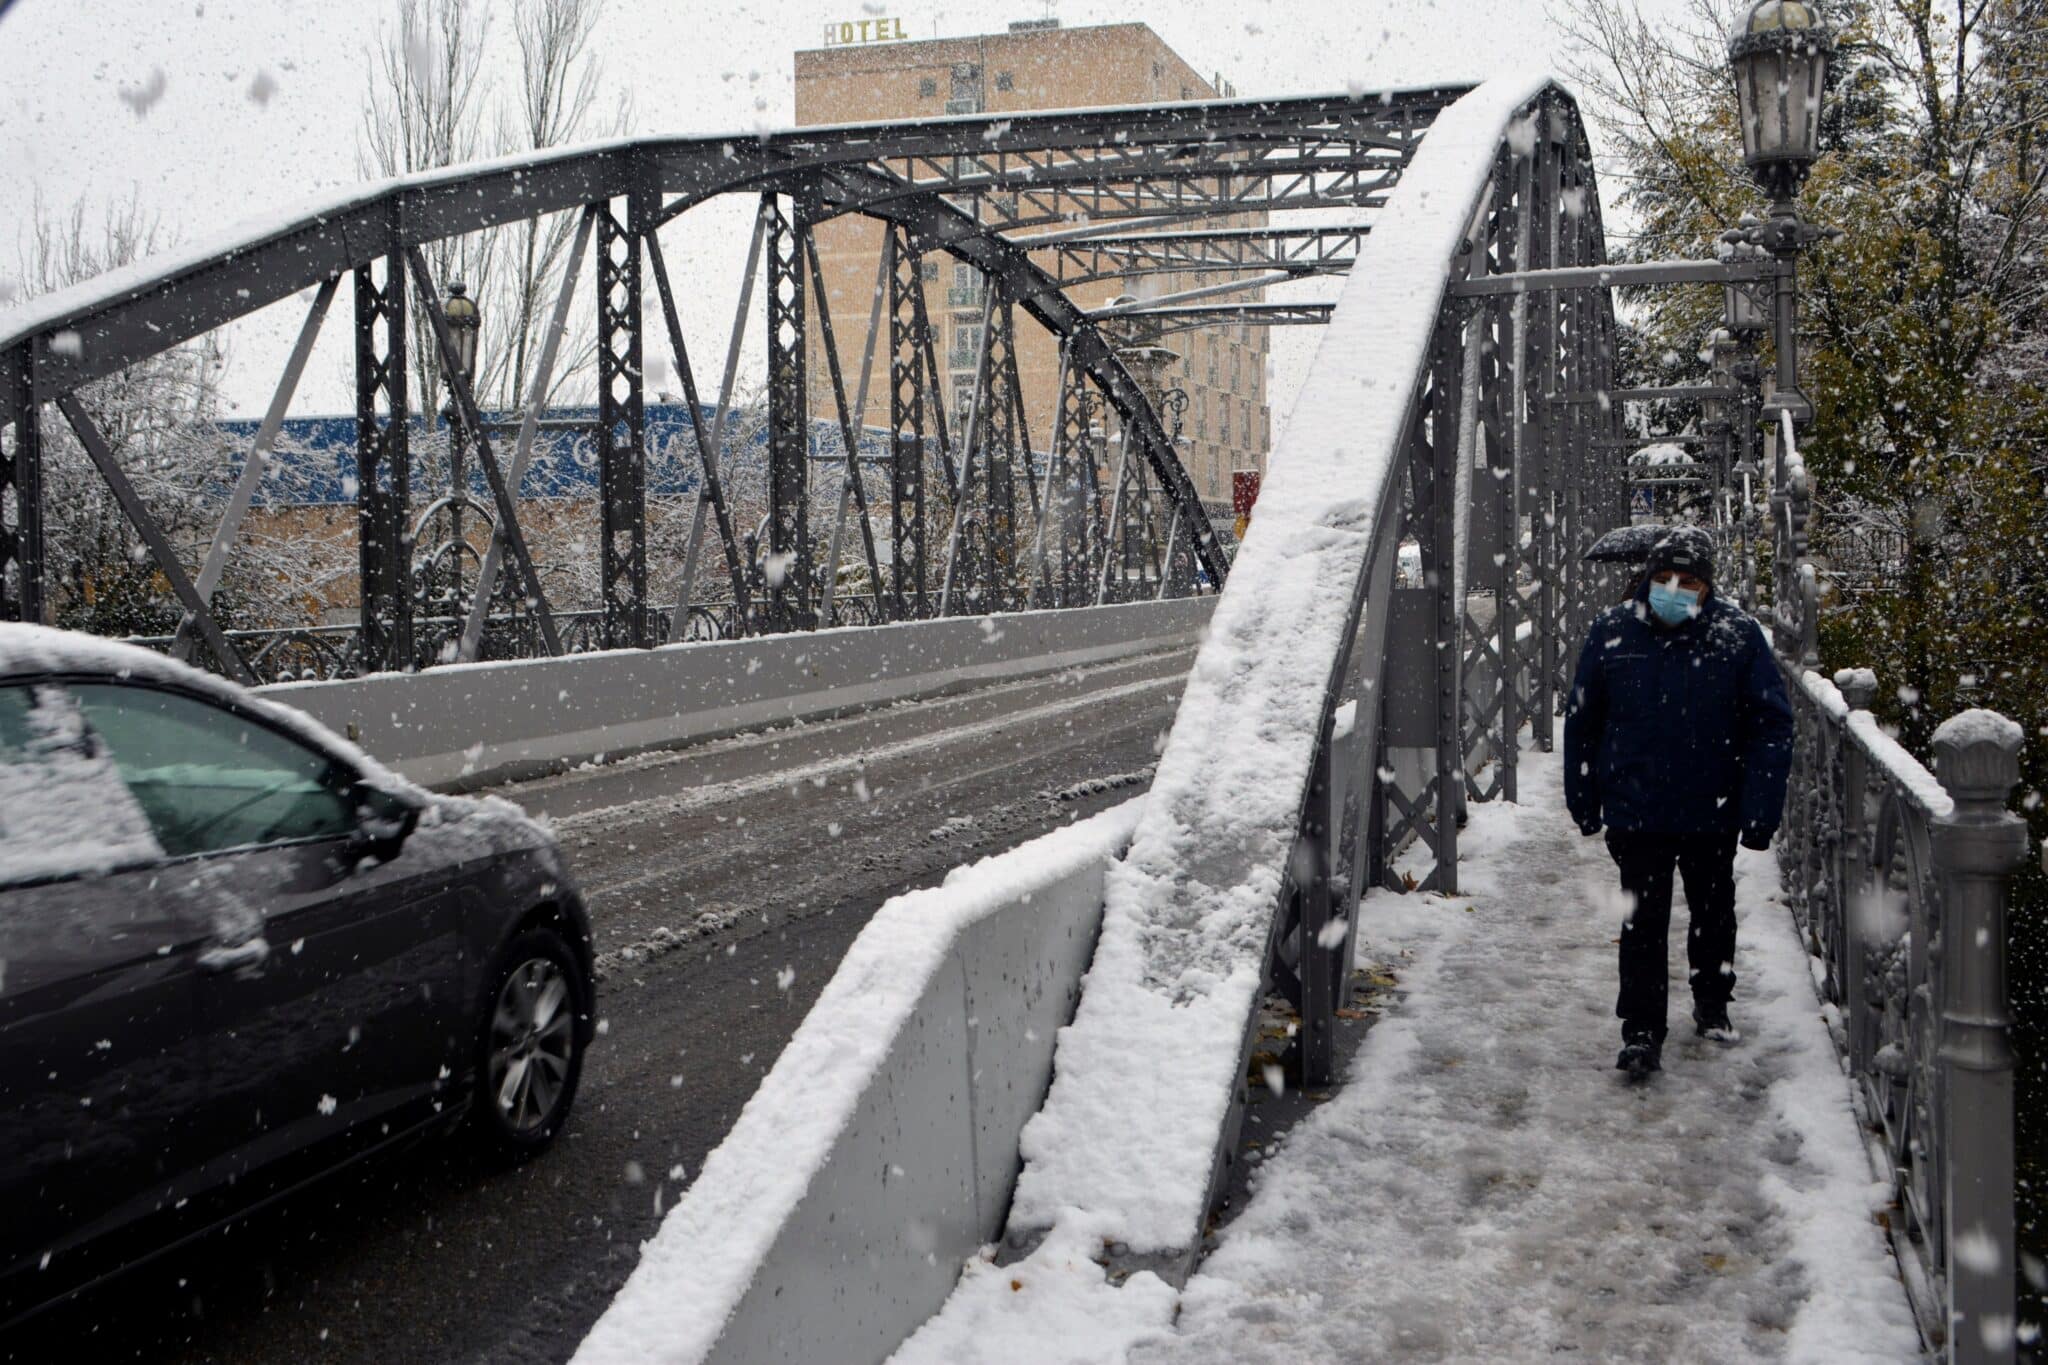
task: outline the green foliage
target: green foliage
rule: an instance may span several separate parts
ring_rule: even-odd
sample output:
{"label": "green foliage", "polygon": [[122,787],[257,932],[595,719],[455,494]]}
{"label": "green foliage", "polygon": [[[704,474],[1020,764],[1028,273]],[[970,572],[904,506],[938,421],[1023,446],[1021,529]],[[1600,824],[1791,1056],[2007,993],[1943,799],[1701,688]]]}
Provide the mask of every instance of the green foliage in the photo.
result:
{"label": "green foliage", "polygon": [[[2048,7],[2037,0],[1999,0],[1945,12],[1928,0],[1823,0],[1838,43],[1822,125],[1822,154],[1802,201],[1807,219],[1841,231],[1801,260],[1802,382],[1817,411],[1800,444],[1815,486],[1814,554],[1832,573],[1820,643],[1826,666],[1873,666],[1886,685],[1884,714],[1921,755],[1938,720],[1967,705],[1993,706],[2021,720],[2031,734],[2027,788],[2038,793],[2048,772],[2048,629],[2048,407],[2047,226],[2041,134],[2048,108]],[[1699,258],[1762,200],[1741,163],[1735,101],[1722,47],[1734,7],[1697,0],[1691,24],[1654,28],[1616,0],[1564,0],[1563,17],[1582,43],[1579,75],[1612,162],[1603,178],[1638,231],[1616,247],[1618,259]],[[1720,315],[1718,290],[1641,290],[1626,303],[1654,382],[1684,382],[1703,373],[1691,360]]]}

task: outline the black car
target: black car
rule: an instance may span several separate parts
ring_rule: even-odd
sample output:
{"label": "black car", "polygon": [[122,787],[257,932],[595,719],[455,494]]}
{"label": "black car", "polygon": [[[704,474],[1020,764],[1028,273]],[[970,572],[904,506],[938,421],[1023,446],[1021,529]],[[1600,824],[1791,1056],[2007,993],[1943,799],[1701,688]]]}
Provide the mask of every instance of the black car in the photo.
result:
{"label": "black car", "polygon": [[538,1152],[562,1129],[593,1029],[592,949],[586,913],[551,836],[508,802],[437,796],[404,782],[302,714],[143,650],[41,627],[0,626],[0,1325],[362,1157],[445,1125],[508,1157]]}

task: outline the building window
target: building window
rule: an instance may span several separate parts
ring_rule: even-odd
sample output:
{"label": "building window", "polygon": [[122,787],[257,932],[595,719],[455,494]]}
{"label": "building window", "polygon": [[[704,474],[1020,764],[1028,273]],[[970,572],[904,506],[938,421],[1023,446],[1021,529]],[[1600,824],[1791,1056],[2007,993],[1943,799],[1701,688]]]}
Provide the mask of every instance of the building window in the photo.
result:
{"label": "building window", "polygon": [[1152,78],[1156,81],[1163,78],[1163,67],[1160,62],[1154,61],[1152,65]]}
{"label": "building window", "polygon": [[1011,72],[1004,71],[996,74],[996,88],[1000,91],[1011,91],[1014,87],[1013,76]]}
{"label": "building window", "polygon": [[934,78],[926,77],[919,80],[919,98],[935,98],[938,92],[937,83]]}
{"label": "building window", "polygon": [[952,342],[949,354],[950,368],[972,370],[978,363],[981,338],[981,330],[978,320],[969,322],[956,319],[952,332]]}
{"label": "building window", "polygon": [[939,266],[937,262],[928,260],[920,262],[920,278],[925,282],[929,283],[936,282],[939,277]]}
{"label": "building window", "polygon": [[1193,93],[1190,87],[1183,84],[1180,88],[1180,99],[1184,101],[1193,99]]}

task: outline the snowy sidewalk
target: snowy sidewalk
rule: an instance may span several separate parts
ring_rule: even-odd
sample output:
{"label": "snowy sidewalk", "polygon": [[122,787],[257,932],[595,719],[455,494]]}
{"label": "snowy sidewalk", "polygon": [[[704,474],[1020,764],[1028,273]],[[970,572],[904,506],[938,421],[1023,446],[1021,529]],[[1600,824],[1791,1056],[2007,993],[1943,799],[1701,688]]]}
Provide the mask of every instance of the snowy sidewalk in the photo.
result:
{"label": "snowy sidewalk", "polygon": [[1019,1266],[973,1265],[945,1311],[898,1354],[897,1361],[1255,1362],[1460,1360],[1827,1361],[1918,1359],[1918,1336],[1874,1211],[1888,1195],[1869,1175],[1841,1073],[1768,855],[1738,855],[1739,981],[1731,1013],[1746,1038],[1730,1049],[1693,1039],[1684,984],[1684,907],[1673,907],[1672,1024],[1662,1075],[1637,1088],[1611,1069],[1620,1034],[1612,1013],[1620,907],[1603,841],[1581,839],[1565,816],[1555,756],[1524,754],[1520,805],[1476,805],[1462,841],[1464,899],[1372,894],[1363,909],[1361,958],[1395,962],[1406,995],[1365,1040],[1337,1097],[1301,1124],[1259,1174],[1251,1202],[1179,1297],[1148,1274],[1111,1289],[1079,1238],[1055,1237]]}

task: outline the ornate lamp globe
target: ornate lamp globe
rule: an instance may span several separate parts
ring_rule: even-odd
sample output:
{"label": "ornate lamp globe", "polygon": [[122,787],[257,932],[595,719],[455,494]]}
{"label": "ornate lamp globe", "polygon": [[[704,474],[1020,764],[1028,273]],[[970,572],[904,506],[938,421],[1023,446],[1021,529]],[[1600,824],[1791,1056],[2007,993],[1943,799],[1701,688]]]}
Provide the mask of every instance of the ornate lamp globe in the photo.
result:
{"label": "ornate lamp globe", "polygon": [[1776,204],[1793,200],[1816,158],[1823,85],[1833,42],[1813,0],[1756,0],[1744,12],[1729,43],[1729,57],[1739,100],[1745,162],[1764,191]]}
{"label": "ornate lamp globe", "polygon": [[475,301],[467,297],[466,284],[454,282],[449,285],[449,295],[443,307],[444,318],[450,330],[459,366],[464,380],[473,382],[480,330],[480,313]]}

